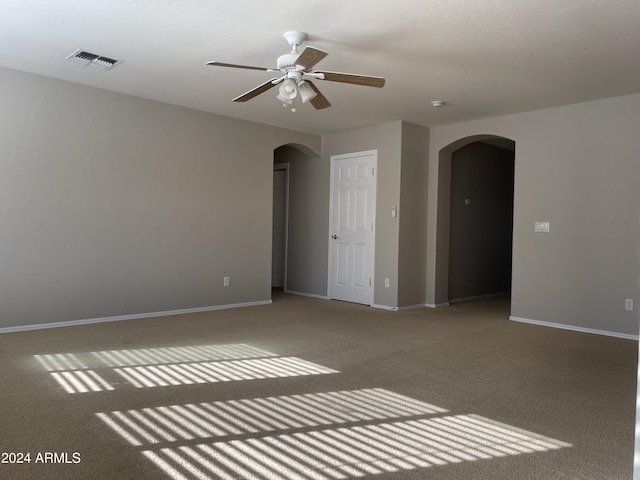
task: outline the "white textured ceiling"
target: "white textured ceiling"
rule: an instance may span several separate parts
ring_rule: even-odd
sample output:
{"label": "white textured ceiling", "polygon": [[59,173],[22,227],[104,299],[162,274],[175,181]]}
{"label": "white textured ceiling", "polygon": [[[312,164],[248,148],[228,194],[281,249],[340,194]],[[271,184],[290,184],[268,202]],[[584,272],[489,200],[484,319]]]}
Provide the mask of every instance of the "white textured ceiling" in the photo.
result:
{"label": "white textured ceiling", "polygon": [[[640,92],[640,0],[277,0],[0,0],[0,66],[243,119],[318,133],[324,133],[398,120],[431,126]],[[291,50],[281,34],[292,29],[308,33],[307,44],[330,53],[315,68],[333,71],[384,76],[388,81],[383,89],[321,81],[315,83],[334,106],[318,112],[306,104],[293,113],[279,105],[275,88],[246,103],[235,103],[230,100],[274,76],[266,72],[205,66],[208,60],[272,67],[277,57]],[[76,48],[120,60],[124,63],[108,71],[64,60]],[[438,110],[431,107],[430,100],[444,100],[448,103]]]}

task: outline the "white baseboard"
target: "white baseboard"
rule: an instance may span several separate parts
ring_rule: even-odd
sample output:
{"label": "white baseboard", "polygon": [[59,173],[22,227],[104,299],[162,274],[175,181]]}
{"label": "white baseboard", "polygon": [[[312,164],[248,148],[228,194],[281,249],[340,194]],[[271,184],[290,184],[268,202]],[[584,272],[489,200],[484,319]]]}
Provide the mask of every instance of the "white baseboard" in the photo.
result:
{"label": "white baseboard", "polygon": [[313,298],[317,298],[326,300],[330,299],[329,297],[325,295],[321,295],[304,292],[301,292],[283,289],[283,292],[289,294],[308,297]]}
{"label": "white baseboard", "polygon": [[371,307],[373,308],[391,311],[397,311],[398,309],[398,307],[389,306],[385,305],[377,304],[372,304]]}
{"label": "white baseboard", "polygon": [[155,312],[117,316],[93,318],[69,321],[27,325],[23,326],[5,327],[0,328],[0,334],[52,328],[74,326],[108,322],[132,320],[155,317],[195,313],[219,310],[244,307],[271,304],[271,300],[260,301],[201,307]]}
{"label": "white baseboard", "polygon": [[638,340],[639,336],[637,335],[625,334],[617,332],[581,327],[570,325],[548,322],[511,316],[510,315],[509,319],[517,322],[561,329],[575,331],[585,333],[595,334],[620,338],[634,340]]}
{"label": "white baseboard", "polygon": [[416,309],[426,308],[426,304],[415,304],[417,305],[413,305],[398,307],[397,309],[401,311],[407,310],[411,310]]}
{"label": "white baseboard", "polygon": [[431,304],[429,303],[425,304],[426,307],[431,308],[439,308],[448,307],[450,306],[449,302],[443,302],[445,303]]}

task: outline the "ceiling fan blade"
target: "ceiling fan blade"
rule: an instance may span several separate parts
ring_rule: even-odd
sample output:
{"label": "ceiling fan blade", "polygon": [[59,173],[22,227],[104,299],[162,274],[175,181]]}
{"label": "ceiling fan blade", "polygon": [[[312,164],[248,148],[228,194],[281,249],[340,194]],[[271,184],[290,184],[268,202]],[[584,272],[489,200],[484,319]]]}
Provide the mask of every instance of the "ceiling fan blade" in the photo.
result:
{"label": "ceiling fan blade", "polygon": [[264,71],[278,71],[273,69],[264,67],[260,67],[245,65],[233,64],[214,61],[210,61],[205,64],[207,65],[214,66],[218,66],[234,68],[246,69]]}
{"label": "ceiling fan blade", "polygon": [[240,96],[233,99],[234,102],[245,102],[272,88],[278,83],[281,78],[274,78],[270,80],[247,92]]}
{"label": "ceiling fan blade", "polygon": [[315,71],[311,73],[322,75],[324,80],[338,82],[381,88],[385,85],[385,78],[379,77],[343,73],[323,71]]}
{"label": "ceiling fan blade", "polygon": [[308,80],[306,81],[316,93],[317,95],[309,101],[315,109],[322,109],[327,108],[331,106],[330,102],[327,99],[320,91],[311,81]]}
{"label": "ceiling fan blade", "polygon": [[295,62],[298,65],[304,66],[306,71],[310,69],[325,57],[329,54],[321,50],[317,49],[313,47],[306,47]]}

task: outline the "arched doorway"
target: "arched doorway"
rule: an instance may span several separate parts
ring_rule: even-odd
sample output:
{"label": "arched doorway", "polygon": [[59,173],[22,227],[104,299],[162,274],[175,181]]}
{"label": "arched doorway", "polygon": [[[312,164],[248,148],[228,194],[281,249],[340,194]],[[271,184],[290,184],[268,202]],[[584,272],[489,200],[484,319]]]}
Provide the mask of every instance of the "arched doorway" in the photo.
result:
{"label": "arched doorway", "polygon": [[[287,144],[274,149],[273,231],[272,242],[272,288],[291,293],[301,293],[305,294],[314,292],[314,277],[308,273],[318,270],[313,263],[318,261],[316,228],[311,224],[318,221],[318,214],[314,210],[318,203],[312,187],[317,176],[318,162],[319,155],[308,147],[298,144]],[[322,278],[322,286],[326,286],[326,278]],[[326,221],[321,226],[326,230]]]}
{"label": "arched doorway", "polygon": [[515,141],[494,135],[477,135],[461,139],[446,146],[439,152],[435,299],[437,305],[446,305],[450,303],[510,291],[513,223],[513,185],[515,154]]}

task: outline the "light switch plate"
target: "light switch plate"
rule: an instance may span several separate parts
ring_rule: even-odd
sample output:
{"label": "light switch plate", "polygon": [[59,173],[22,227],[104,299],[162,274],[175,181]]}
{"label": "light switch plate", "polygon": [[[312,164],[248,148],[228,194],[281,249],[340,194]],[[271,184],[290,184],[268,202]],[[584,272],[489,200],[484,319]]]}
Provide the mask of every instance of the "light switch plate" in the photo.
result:
{"label": "light switch plate", "polygon": [[548,233],[550,230],[550,223],[548,222],[535,222],[535,232],[538,233]]}

